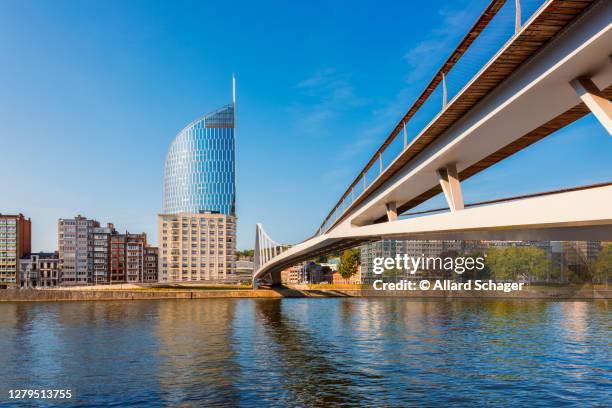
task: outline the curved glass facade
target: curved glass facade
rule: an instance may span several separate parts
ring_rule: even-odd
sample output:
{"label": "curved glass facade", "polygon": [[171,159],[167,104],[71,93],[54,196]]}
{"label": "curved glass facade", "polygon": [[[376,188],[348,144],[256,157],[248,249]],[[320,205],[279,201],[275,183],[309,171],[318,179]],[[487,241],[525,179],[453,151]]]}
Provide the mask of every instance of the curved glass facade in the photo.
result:
{"label": "curved glass facade", "polygon": [[235,150],[234,127],[234,105],[230,104],[194,121],[181,130],[170,145],[165,161],[163,193],[163,214],[211,212],[235,216]]}

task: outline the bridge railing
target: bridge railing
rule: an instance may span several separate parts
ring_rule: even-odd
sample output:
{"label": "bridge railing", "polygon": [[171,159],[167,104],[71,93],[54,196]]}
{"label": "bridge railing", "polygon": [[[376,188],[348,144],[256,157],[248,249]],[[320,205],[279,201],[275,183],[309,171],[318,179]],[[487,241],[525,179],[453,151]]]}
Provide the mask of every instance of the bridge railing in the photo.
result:
{"label": "bridge railing", "polygon": [[254,274],[264,265],[269,262],[275,257],[290,248],[292,246],[278,243],[271,238],[270,237],[263,228],[262,223],[256,223],[256,236],[254,250]]}
{"label": "bridge railing", "polygon": [[484,11],[406,113],[396,125],[378,150],[370,159],[317,230],[316,236],[322,234],[329,230],[344,213],[375,181],[406,149],[410,149],[411,145],[436,117],[442,113],[496,55],[522,28],[541,6],[552,0],[492,0]]}

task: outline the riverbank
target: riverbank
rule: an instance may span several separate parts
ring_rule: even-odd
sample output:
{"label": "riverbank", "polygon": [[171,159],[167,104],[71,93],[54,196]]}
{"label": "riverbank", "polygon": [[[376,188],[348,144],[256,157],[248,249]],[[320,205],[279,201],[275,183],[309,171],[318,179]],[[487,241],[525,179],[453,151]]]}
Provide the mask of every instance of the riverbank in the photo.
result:
{"label": "riverbank", "polygon": [[522,290],[508,293],[497,291],[394,291],[379,291],[368,288],[335,288],[330,286],[325,288],[314,288],[297,286],[259,289],[241,288],[236,289],[191,287],[163,288],[98,289],[92,288],[85,290],[66,289],[40,290],[31,289],[25,290],[0,290],[0,302],[68,301],[143,300],[168,299],[245,298],[295,298],[312,297],[316,298],[329,297],[397,297],[421,299],[539,299],[562,300],[602,300],[612,299],[612,289],[601,286],[533,286],[527,287]]}

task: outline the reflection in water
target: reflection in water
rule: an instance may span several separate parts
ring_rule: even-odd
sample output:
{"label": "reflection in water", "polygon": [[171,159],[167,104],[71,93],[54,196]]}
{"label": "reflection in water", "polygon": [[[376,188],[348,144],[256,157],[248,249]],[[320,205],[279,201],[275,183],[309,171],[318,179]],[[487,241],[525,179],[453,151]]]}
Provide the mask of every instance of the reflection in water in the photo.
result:
{"label": "reflection in water", "polygon": [[342,350],[335,350],[335,346],[328,343],[314,331],[310,332],[282,313],[283,302],[278,300],[256,302],[256,319],[265,326],[267,335],[272,343],[275,363],[282,369],[280,386],[287,392],[287,399],[298,405],[313,406],[311,405],[332,406],[351,399],[350,391],[352,387],[357,387],[360,373],[332,359]]}
{"label": "reflection in water", "polygon": [[234,388],[234,378],[239,375],[240,367],[236,364],[232,348],[232,327],[230,323],[234,318],[234,311],[236,303],[221,299],[212,299],[206,302],[194,302],[174,301],[157,303],[156,312],[157,316],[155,330],[158,341],[157,355],[159,360],[156,375],[159,381],[160,393],[165,403],[174,406],[185,400],[204,400],[213,405],[224,403],[236,405],[238,392]]}
{"label": "reflection in water", "polygon": [[610,310],[607,302],[471,301],[418,301],[407,299],[228,299],[115,302],[0,303],[0,406],[6,403],[7,388],[72,388],[78,398],[70,402],[75,406],[115,405],[120,406],[352,406],[473,405],[563,405],[606,404],[612,378],[609,348]]}
{"label": "reflection in water", "polygon": [[[563,304],[561,309],[562,315],[562,327],[565,332],[565,335],[568,340],[579,345],[589,346],[585,344],[585,340],[587,332],[588,305],[585,303],[575,303],[571,303]],[[589,351],[586,348],[584,352]]]}

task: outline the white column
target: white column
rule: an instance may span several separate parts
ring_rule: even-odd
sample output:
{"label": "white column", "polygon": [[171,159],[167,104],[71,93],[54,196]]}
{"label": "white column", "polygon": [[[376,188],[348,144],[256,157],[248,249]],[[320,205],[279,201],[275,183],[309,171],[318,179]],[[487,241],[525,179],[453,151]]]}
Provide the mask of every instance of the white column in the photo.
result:
{"label": "white column", "polygon": [[612,104],[605,96],[598,87],[594,84],[590,78],[583,78],[585,77],[573,79],[570,83],[580,98],[600,122],[606,129],[611,136],[612,134]]}
{"label": "white column", "polygon": [[446,78],[444,73],[442,73],[442,88],[443,96],[442,94],[443,99],[442,104],[442,109],[446,108],[447,104],[447,93]]}
{"label": "white column", "polygon": [[386,204],[386,209],[387,217],[388,221],[396,221],[397,219],[397,213],[396,202],[391,202]]}
{"label": "white column", "polygon": [[515,34],[519,32],[521,28],[522,23],[521,14],[521,7],[520,0],[515,0]]}
{"label": "white column", "polygon": [[443,168],[438,170],[439,179],[442,189],[451,211],[456,211],[464,209],[464,204],[457,170],[455,164],[450,164]]}

